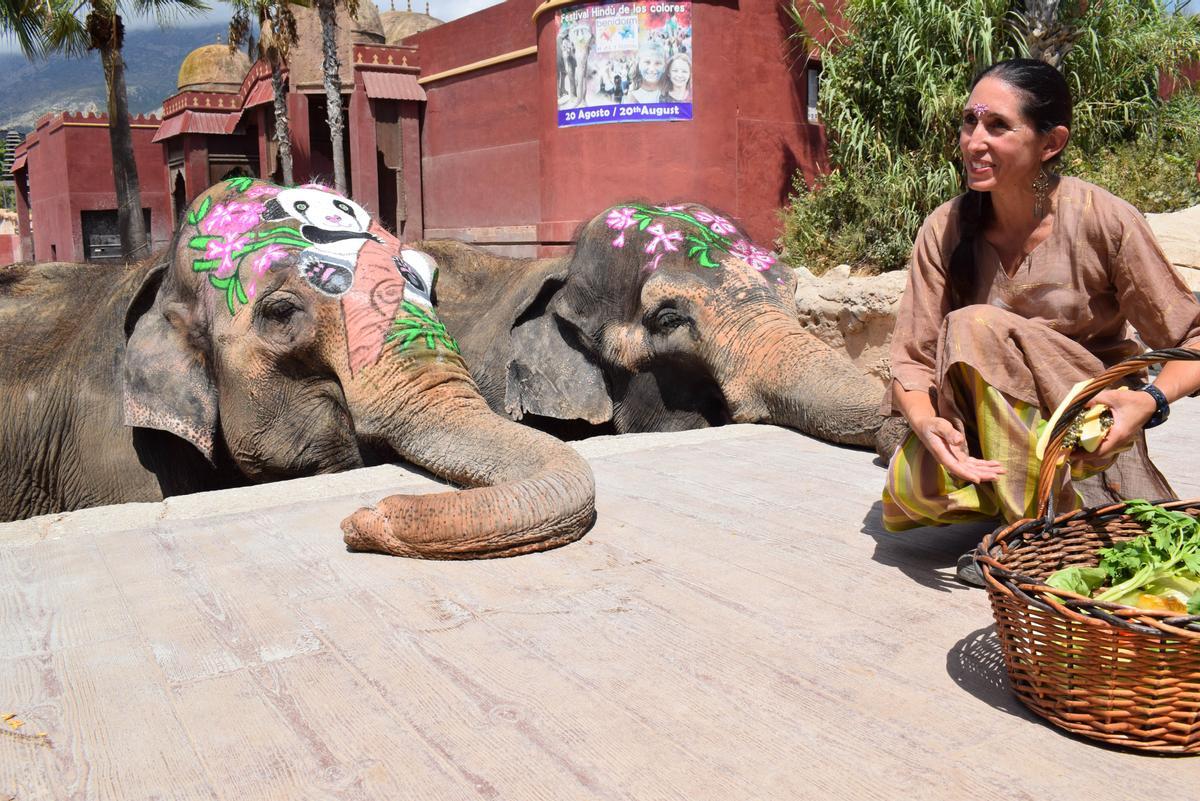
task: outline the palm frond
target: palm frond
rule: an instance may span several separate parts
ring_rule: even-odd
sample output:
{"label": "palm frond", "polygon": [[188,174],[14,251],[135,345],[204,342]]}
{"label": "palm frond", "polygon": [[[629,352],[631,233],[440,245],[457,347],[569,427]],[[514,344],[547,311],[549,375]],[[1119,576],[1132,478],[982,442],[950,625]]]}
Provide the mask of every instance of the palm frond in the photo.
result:
{"label": "palm frond", "polygon": [[212,8],[203,0],[129,0],[129,7],[136,14],[142,16],[152,16],[159,26],[170,26],[188,17],[195,16]]}
{"label": "palm frond", "polygon": [[90,43],[88,34],[83,20],[68,8],[60,6],[45,20],[42,35],[45,53],[60,53],[75,57],[86,55]]}
{"label": "palm frond", "polygon": [[37,0],[0,0],[0,31],[16,42],[26,57],[33,58],[41,54],[44,47],[41,34],[48,6]]}

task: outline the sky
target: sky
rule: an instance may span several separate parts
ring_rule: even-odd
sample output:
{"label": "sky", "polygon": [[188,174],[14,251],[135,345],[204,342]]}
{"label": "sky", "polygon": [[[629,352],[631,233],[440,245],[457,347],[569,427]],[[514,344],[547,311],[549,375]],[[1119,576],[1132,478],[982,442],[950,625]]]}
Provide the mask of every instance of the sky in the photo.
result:
{"label": "sky", "polygon": [[[490,6],[498,4],[504,0],[428,0],[430,14],[435,17],[444,21],[450,21]],[[182,18],[174,27],[190,27],[196,25],[206,25],[228,21],[232,13],[230,3],[219,0],[205,0],[212,7],[210,11],[198,15]],[[154,20],[148,17],[125,19],[126,25],[128,29],[143,29],[156,26]],[[406,0],[374,0],[381,12],[391,10],[393,2],[397,11],[406,9]],[[0,53],[18,51],[16,46],[9,38],[0,38]],[[427,0],[413,0],[413,10],[424,13]]]}

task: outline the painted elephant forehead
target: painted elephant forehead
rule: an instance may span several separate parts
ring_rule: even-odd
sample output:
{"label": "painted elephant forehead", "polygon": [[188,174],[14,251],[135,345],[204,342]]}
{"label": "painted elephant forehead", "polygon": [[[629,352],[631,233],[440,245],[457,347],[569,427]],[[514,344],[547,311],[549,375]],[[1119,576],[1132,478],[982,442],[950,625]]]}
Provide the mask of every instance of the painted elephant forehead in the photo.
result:
{"label": "painted elephant forehead", "polygon": [[368,213],[357,203],[323,187],[309,185],[287,189],[249,178],[234,178],[205,193],[190,209],[185,221],[195,229],[187,244],[194,272],[205,273],[212,287],[222,292],[230,315],[254,300],[261,277],[275,266],[294,268],[315,291],[330,297],[340,297],[353,286],[359,253],[365,244],[389,241],[398,248],[398,242],[372,221]]}
{"label": "painted elephant forehead", "polygon": [[285,189],[249,178],[237,178],[205,193],[189,210],[185,221],[193,228],[185,246],[194,272],[206,274],[209,284],[222,294],[231,316],[256,299],[258,281],[272,268],[294,269],[309,286],[325,297],[341,299],[351,369],[354,373],[379,359],[389,342],[406,357],[458,358],[458,347],[434,314],[430,300],[436,270],[429,256],[402,249],[398,240],[376,223],[360,205],[322,186],[305,186]]}
{"label": "painted elephant forehead", "polygon": [[644,270],[655,271],[662,265],[664,258],[682,256],[707,269],[717,269],[731,256],[740,260],[764,276],[768,282],[785,283],[776,258],[770,251],[756,245],[729,219],[699,204],[652,206],[636,203],[614,206],[602,215],[613,249],[645,253]]}

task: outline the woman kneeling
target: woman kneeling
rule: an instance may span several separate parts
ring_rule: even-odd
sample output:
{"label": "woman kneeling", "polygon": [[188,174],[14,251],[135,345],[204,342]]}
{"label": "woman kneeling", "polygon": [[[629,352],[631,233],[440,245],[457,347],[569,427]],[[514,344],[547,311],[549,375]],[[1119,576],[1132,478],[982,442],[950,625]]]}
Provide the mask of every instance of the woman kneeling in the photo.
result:
{"label": "woman kneeling", "polygon": [[[1039,428],[1075,384],[1142,350],[1130,326],[1150,348],[1200,347],[1200,304],[1161,252],[1139,211],[1094,184],[1051,173],[1069,139],[1072,99],[1059,71],[1039,61],[1019,59],[997,63],[977,76],[963,112],[959,143],[966,169],[968,192],[934,210],[919,232],[892,342],[892,393],[884,412],[903,414],[913,432],[892,457],[883,496],[884,525],[891,531],[997,516],[1009,521],[1033,515],[1038,464],[1034,451]],[[1076,481],[1089,475],[1089,502],[1132,497],[1165,498],[1174,494],[1147,456],[1143,429],[1164,419],[1170,402],[1200,389],[1200,362],[1170,362],[1144,391],[1104,391],[1094,401],[1111,407],[1114,425],[1091,458],[1072,462]],[[1066,475],[1055,489],[1058,510],[1077,508],[1082,500]]]}

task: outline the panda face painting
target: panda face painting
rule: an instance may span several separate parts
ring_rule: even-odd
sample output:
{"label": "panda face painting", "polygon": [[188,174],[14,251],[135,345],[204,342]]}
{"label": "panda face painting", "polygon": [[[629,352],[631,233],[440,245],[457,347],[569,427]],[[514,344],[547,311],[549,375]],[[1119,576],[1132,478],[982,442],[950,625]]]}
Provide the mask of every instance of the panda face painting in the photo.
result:
{"label": "panda face painting", "polygon": [[300,253],[297,260],[297,269],[312,286],[322,293],[337,297],[348,291],[353,283],[358,252],[366,242],[381,242],[378,236],[367,231],[372,221],[365,209],[347,198],[315,188],[302,187],[284,190],[266,203],[262,220],[271,221],[291,218],[302,222],[298,233],[312,245]]}
{"label": "panda face painting", "polygon": [[[337,236],[336,232],[351,232],[352,235],[365,233],[370,221],[364,210],[352,201],[315,190],[300,189],[282,191],[275,201],[291,216],[303,222],[308,226],[312,226],[317,237],[333,241]],[[306,197],[313,197],[311,201]]]}

